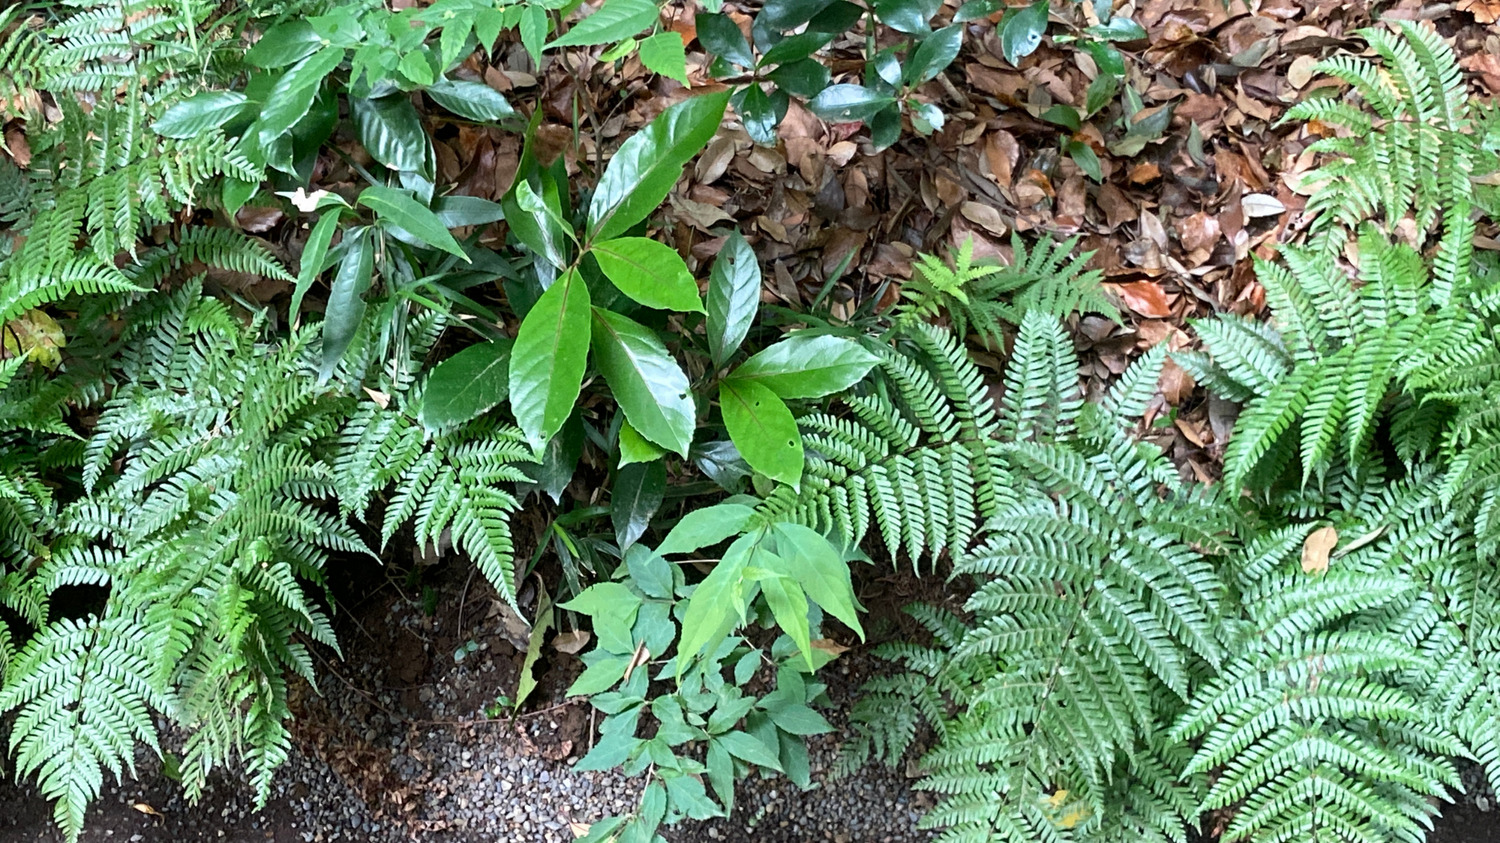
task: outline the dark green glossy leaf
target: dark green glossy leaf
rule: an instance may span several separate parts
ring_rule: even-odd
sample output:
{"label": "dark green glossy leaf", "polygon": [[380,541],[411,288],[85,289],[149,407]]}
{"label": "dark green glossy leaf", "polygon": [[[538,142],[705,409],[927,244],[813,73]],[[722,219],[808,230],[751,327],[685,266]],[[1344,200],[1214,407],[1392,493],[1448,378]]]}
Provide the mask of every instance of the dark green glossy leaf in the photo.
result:
{"label": "dark green glossy leaf", "polygon": [[1091,178],[1097,182],[1102,181],[1103,177],[1102,165],[1096,153],[1089,144],[1079,141],[1069,141],[1066,146],[1067,152],[1074,162]]}
{"label": "dark green glossy leaf", "polygon": [[718,128],[730,94],[725,92],[695,96],[666,110],[643,129],[624,142],[609,163],[596,188],[588,212],[588,224],[592,239],[606,239],[617,236],[648,217],[662,202],[680,177],[686,164],[706,145]]}
{"label": "dark green glossy leaf", "polygon": [[1073,132],[1078,131],[1081,125],[1081,118],[1077,110],[1070,106],[1058,104],[1050,107],[1040,115],[1043,120],[1062,126]]}
{"label": "dark green glossy leaf", "polygon": [[392,170],[426,172],[430,140],[421,123],[420,117],[406,94],[394,94],[379,99],[351,98],[350,102],[358,139],[375,160]]}
{"label": "dark green glossy leaf", "polygon": [[905,69],[905,78],[908,85],[916,86],[935,78],[941,71],[949,66],[958,55],[962,43],[963,25],[955,24],[936,31],[924,38],[913,54]]}
{"label": "dark green glossy leaf", "polygon": [[629,464],[617,470],[611,493],[610,509],[617,545],[622,550],[628,550],[644,533],[661,504],[666,483],[666,470],[663,461]]}
{"label": "dark green glossy leaf", "polygon": [[1090,35],[1110,41],[1124,42],[1141,40],[1147,38],[1147,33],[1143,27],[1129,17],[1114,16],[1105,24],[1088,28],[1085,32]]}
{"label": "dark green glossy leaf", "polygon": [[1008,9],[1000,25],[1000,36],[1002,55],[1013,65],[1018,65],[1021,58],[1029,55],[1037,49],[1046,30],[1048,19],[1048,0],[1040,0],[1030,6]]}
{"label": "dark green glossy leaf", "polygon": [[513,348],[510,367],[511,405],[519,426],[533,445],[539,447],[552,438],[572,412],[580,391],[590,343],[589,317],[590,299],[586,283],[576,270],[570,270],[551,285],[530,310],[522,322]]}
{"label": "dark green glossy leaf", "polygon": [[462,117],[479,122],[499,122],[516,116],[514,110],[504,96],[489,86],[480,82],[467,80],[456,80],[444,78],[427,89],[427,94],[442,107]]}
{"label": "dark green glossy leaf", "polygon": [[735,380],[754,380],[784,399],[806,399],[822,397],[848,388],[859,382],[879,360],[852,340],[846,338],[805,334],[792,335],[754,355],[732,373]]}
{"label": "dark green glossy leaf", "polygon": [[559,270],[566,268],[568,264],[565,252],[565,241],[569,233],[561,216],[560,195],[555,185],[544,173],[537,178],[544,194],[539,195],[528,179],[518,177],[509,193],[501,200],[510,229],[525,246]]}
{"label": "dark green glossy leaf", "polygon": [[789,31],[805,24],[831,4],[834,0],[768,0],[763,6],[756,23],[772,31],[781,32]]}
{"label": "dark green glossy leaf", "polygon": [[498,203],[477,197],[458,195],[436,197],[432,202],[431,209],[443,226],[450,229],[468,226],[483,225],[505,219],[503,207]]}
{"label": "dark green glossy leaf", "polygon": [[724,490],[736,494],[744,491],[745,482],[753,473],[731,440],[719,440],[704,444],[694,449],[692,457],[695,466]]}
{"label": "dark green glossy leaf", "polygon": [[854,26],[866,11],[858,5],[844,0],[836,0],[812,17],[808,23],[808,31],[832,33],[842,33]]}
{"label": "dark green glossy leaf", "polygon": [[964,23],[987,18],[997,12],[1004,10],[1008,6],[1001,0],[969,0],[959,7],[953,19],[953,23]]}
{"label": "dark green glossy leaf", "polygon": [[543,449],[540,462],[522,467],[536,486],[556,503],[560,503],[562,494],[574,476],[586,437],[580,411],[575,410]]}
{"label": "dark green glossy leaf", "polygon": [[776,129],[785,112],[778,113],[772,98],[764,92],[759,85],[751,84],[735,94],[735,107],[748,134],[755,143],[765,146],[772,146],[777,142]]}
{"label": "dark green glossy leaf", "polygon": [[779,42],[764,54],[760,62],[761,66],[775,65],[800,61],[805,59],[831,42],[834,34],[812,31],[790,35]]}
{"label": "dark green glossy leaf", "polygon": [[332,238],[337,229],[339,213],[338,208],[325,211],[313,228],[309,235],[300,258],[301,264],[289,311],[290,317],[294,320],[299,318],[301,311],[301,303],[306,293],[323,269],[324,264]]}
{"label": "dark green glossy leaf", "polygon": [[307,20],[294,20],[277,26],[266,32],[244,56],[245,62],[254,67],[271,69],[292,65],[319,50],[323,45],[323,40]]}
{"label": "dark green glossy leaf", "polygon": [[1086,113],[1092,115],[1107,106],[1112,102],[1120,87],[1120,77],[1101,72],[1090,84],[1086,92]]}
{"label": "dark green glossy leaf", "polygon": [[379,219],[392,223],[429,245],[459,257],[466,262],[471,261],[448,230],[433,211],[418,202],[405,191],[373,184],[364,190],[357,199],[359,203],[375,211]]}
{"label": "dark green glossy leaf", "polygon": [[686,456],[696,427],[696,412],[687,377],[654,332],[621,315],[594,307],[592,319],[593,344],[597,366],[632,426],[646,438],[667,449]]}
{"label": "dark green glossy leaf", "polygon": [[638,49],[641,62],[650,71],[678,81],[685,85],[689,82],[686,69],[685,49],[681,37],[675,31],[667,30],[651,36],[641,41]]}
{"label": "dark green glossy leaf", "polygon": [[1117,48],[1110,44],[1093,41],[1083,41],[1080,45],[1094,60],[1100,75],[1111,75],[1117,77],[1124,77],[1126,70],[1123,56]]}
{"label": "dark green glossy leaf", "polygon": [[767,75],[781,90],[796,96],[809,99],[815,97],[830,84],[831,74],[827,66],[816,59],[811,59],[780,65]]}
{"label": "dark green glossy leaf", "polygon": [[921,35],[930,31],[929,22],[939,9],[940,3],[933,0],[874,0],[873,7],[879,20],[896,31],[912,35]]}
{"label": "dark green glossy leaf", "polygon": [[176,103],[163,114],[153,125],[154,132],[165,137],[179,139],[193,138],[222,126],[245,111],[248,100],[244,94],[231,91],[204,91]]}
{"label": "dark green glossy leaf", "polygon": [[344,53],[342,49],[329,47],[304,59],[280,78],[270,92],[253,128],[263,147],[284,135],[309,112],[323,81],[342,60]]}
{"label": "dark green glossy leaf", "polygon": [[869,122],[872,143],[877,151],[885,149],[892,145],[900,138],[901,130],[901,120],[899,108],[894,104],[877,113]]}
{"label": "dark green glossy leaf", "polygon": [[719,396],[725,427],[739,451],[752,468],[771,479],[798,487],[804,466],[804,452],[800,433],[793,416],[785,404],[774,392],[757,382],[730,377],[720,383]]}
{"label": "dark green glossy leaf", "polygon": [[699,12],[695,19],[697,35],[702,46],[710,53],[745,68],[754,66],[755,60],[745,36],[734,21],[724,14],[711,14]]}
{"label": "dark green glossy leaf", "polygon": [[588,46],[614,43],[631,37],[652,26],[656,23],[659,12],[657,5],[651,0],[605,0],[600,9],[575,25],[566,33],[546,45],[547,50],[570,46]]}
{"label": "dark green glossy leaf", "polygon": [[333,282],[322,328],[322,359],[321,374],[325,379],[333,372],[358,330],[363,318],[366,306],[363,295],[370,288],[373,272],[374,245],[368,227],[359,227],[346,232],[343,256]]}
{"label": "dark green glossy leaf", "polygon": [[683,258],[671,246],[643,237],[623,237],[596,243],[591,250],[605,276],[619,289],[633,300],[648,307],[683,312],[704,312],[697,285]]}
{"label": "dark green glossy leaf", "polygon": [[833,123],[863,122],[895,102],[893,97],[879,95],[863,86],[851,84],[836,84],[825,89],[809,102],[809,108],[821,119]]}
{"label": "dark green glossy leaf", "polygon": [[432,368],[423,391],[417,419],[429,430],[456,426],[476,418],[504,401],[508,397],[510,355],[513,343],[508,339],[478,343],[455,354]]}
{"label": "dark green glossy leaf", "polygon": [[707,335],[710,352],[715,366],[722,366],[743,342],[759,310],[762,275],[756,255],[737,229],[729,235],[715,259],[707,289]]}

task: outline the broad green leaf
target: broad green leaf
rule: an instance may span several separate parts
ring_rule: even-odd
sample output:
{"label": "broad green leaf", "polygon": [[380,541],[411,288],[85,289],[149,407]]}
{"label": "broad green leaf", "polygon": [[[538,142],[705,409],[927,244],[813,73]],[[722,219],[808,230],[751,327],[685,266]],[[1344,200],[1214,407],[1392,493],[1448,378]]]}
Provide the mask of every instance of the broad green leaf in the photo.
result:
{"label": "broad green leaf", "polygon": [[709,799],[700,778],[688,775],[680,775],[663,779],[674,811],[682,813],[693,819],[704,820],[727,815]]}
{"label": "broad green leaf", "polygon": [[784,115],[784,111],[779,112],[773,99],[758,85],[749,85],[736,94],[733,99],[735,109],[742,121],[748,134],[754,142],[763,146],[774,146],[777,140],[776,129]]}
{"label": "broad green leaf", "polygon": [[1007,8],[1007,4],[1001,0],[968,0],[962,4],[954,15],[953,22],[959,24],[986,18]]}
{"label": "broad green leaf", "polygon": [[1066,105],[1058,104],[1050,107],[1040,115],[1041,119],[1063,127],[1072,132],[1077,132],[1081,126],[1081,116],[1076,108]]}
{"label": "broad green leaf", "polygon": [[471,420],[503,402],[508,395],[510,354],[513,343],[508,339],[477,343],[444,360],[432,369],[422,393],[422,403],[418,412],[418,420],[429,430],[455,426]]}
{"label": "broad green leaf", "polygon": [[232,120],[245,110],[248,100],[244,94],[231,91],[204,91],[174,104],[153,125],[154,132],[164,137],[179,139],[193,138],[217,128]]}
{"label": "broad green leaf", "polygon": [[486,84],[475,81],[444,78],[426,89],[426,93],[437,103],[453,113],[477,122],[488,123],[499,122],[515,116],[514,110],[504,96]]}
{"label": "broad green leaf", "polygon": [[322,270],[332,238],[338,227],[339,209],[333,208],[324,212],[310,233],[300,258],[301,263],[289,311],[290,318],[295,321],[300,317],[302,299]]}
{"label": "broad green leaf", "polygon": [[607,278],[630,298],[648,307],[681,312],[704,312],[697,285],[684,261],[673,247],[644,237],[623,237],[596,243],[590,248]]}
{"label": "broad green leaf", "polygon": [[654,332],[626,317],[600,308],[593,308],[592,340],[597,366],[631,425],[648,440],[686,457],[696,425],[696,412],[687,377]]}
{"label": "broad green leaf", "polygon": [[763,5],[757,24],[776,32],[783,32],[795,29],[809,22],[818,14],[831,5],[834,0],[768,0]]}
{"label": "broad green leaf", "polygon": [[676,662],[677,676],[681,676],[688,664],[704,650],[716,647],[743,620],[749,603],[751,586],[744,581],[743,573],[754,557],[769,553],[762,546],[764,533],[758,531],[742,537],[730,546],[721,560],[692,593],[682,620],[682,634],[679,641]]}
{"label": "broad green leaf", "polygon": [[762,384],[732,377],[721,382],[719,394],[724,423],[732,440],[750,467],[770,478],[798,488],[804,464],[804,452],[801,436],[794,418],[784,402]]}
{"label": "broad green leaf", "polygon": [[350,102],[358,139],[374,159],[392,171],[426,172],[430,139],[423,128],[419,115],[406,94],[394,94],[376,99],[351,97]]}
{"label": "broad green leaf", "polygon": [[819,118],[832,123],[862,122],[868,119],[896,101],[893,97],[883,96],[863,86],[852,84],[838,84],[827,87],[809,102],[809,107]]}
{"label": "broad green leaf", "polygon": [[569,601],[559,604],[560,608],[587,615],[591,618],[599,645],[609,652],[625,655],[635,652],[630,632],[643,599],[622,582],[604,582],[589,587]]}
{"label": "broad green leaf", "polygon": [[807,31],[786,37],[765,52],[760,62],[762,66],[776,65],[801,61],[809,57],[832,41],[834,34],[814,31]]}
{"label": "broad green leaf", "polygon": [[898,105],[892,104],[884,109],[868,120],[868,124],[870,128],[872,144],[876,151],[883,150],[890,147],[900,138],[901,130],[901,113]]}
{"label": "broad green leaf", "polygon": [[922,35],[930,31],[929,21],[937,13],[941,1],[927,0],[874,0],[873,8],[880,21],[895,30],[910,35]]}
{"label": "broad green leaf", "polygon": [[431,205],[431,209],[443,226],[450,229],[467,226],[482,225],[505,219],[503,207],[498,203],[477,197],[457,195],[436,197]]}
{"label": "broad green leaf", "polygon": [[637,51],[638,42],[632,37],[620,41],[601,53],[599,59],[603,63],[611,63],[619,60]]}
{"label": "broad green leaf", "polygon": [[1083,41],[1080,45],[1095,61],[1099,74],[1117,77],[1123,77],[1126,72],[1124,59],[1119,49],[1110,44],[1093,41]]}
{"label": "broad green leaf", "polygon": [[649,70],[680,82],[685,85],[689,84],[686,68],[685,51],[681,36],[670,30],[665,30],[642,40],[639,45],[639,54],[642,64]]}
{"label": "broad green leaf", "polygon": [[609,163],[594,192],[587,217],[591,240],[616,237],[648,217],[662,202],[681,176],[684,167],[708,142],[718,129],[730,94],[726,92],[696,96],[668,108],[643,129],[624,142]]}
{"label": "broad green leaf", "polygon": [[792,735],[808,736],[829,733],[834,729],[823,716],[804,704],[793,704],[771,710],[769,714],[776,727]]}
{"label": "broad green leaf", "polygon": [[619,434],[619,445],[620,457],[618,465],[620,467],[634,463],[647,462],[658,459],[665,453],[665,449],[646,439],[630,424],[628,419],[622,419]]}
{"label": "broad green leaf", "polygon": [[1049,10],[1047,0],[1039,0],[1030,6],[1008,9],[1000,25],[1000,37],[1002,53],[1006,60],[1013,65],[1019,65],[1020,60],[1035,51],[1040,44],[1047,27]]}
{"label": "broad green leaf", "polygon": [[546,45],[546,50],[570,46],[589,46],[617,42],[633,36],[655,24],[660,13],[654,0],[605,0],[600,9],[576,24],[566,33]]}
{"label": "broad green leaf", "polygon": [[540,463],[523,467],[534,483],[556,503],[560,503],[562,494],[573,478],[582,452],[585,436],[580,412],[575,410],[568,418],[556,435],[551,438],[542,452]]}
{"label": "broad green leaf", "polygon": [[826,65],[818,59],[811,59],[780,65],[767,75],[782,91],[808,99],[815,97],[829,85],[832,76]]}
{"label": "broad green leaf", "polygon": [[408,80],[415,85],[424,88],[433,84],[438,79],[438,73],[428,59],[426,50],[414,50],[402,56],[398,64],[398,71]]}
{"label": "broad green leaf", "polygon": [[788,562],[786,572],[794,576],[810,598],[826,612],[837,618],[863,638],[863,634],[858,615],[859,607],[853,590],[849,565],[827,538],[806,526],[786,522],[775,525],[779,555]]}
{"label": "broad green leaf", "polygon": [[295,20],[269,29],[244,56],[245,62],[254,67],[269,69],[283,67],[296,63],[322,48],[324,40],[307,20]]}
{"label": "broad green leaf", "polygon": [[756,514],[752,508],[742,504],[723,503],[691,510],[672,528],[657,549],[657,554],[670,555],[690,552],[713,545],[741,533]]}
{"label": "broad green leaf", "polygon": [[599,660],[593,663],[573,682],[565,692],[567,696],[593,696],[612,687],[623,678],[631,660],[630,655],[622,655]]}
{"label": "broad green leaf", "polygon": [[467,262],[472,262],[434,212],[417,201],[406,191],[375,185],[365,189],[358,198],[358,203],[374,210],[378,218],[392,223],[431,246],[452,254]]}
{"label": "broad green leaf", "polygon": [[571,413],[579,395],[586,365],[590,339],[589,321],[590,299],[586,283],[576,270],[571,270],[558,279],[545,291],[522,321],[513,349],[510,365],[511,405],[519,426],[535,448],[542,446],[556,434]]}
{"label": "broad green leaf", "polygon": [[808,602],[802,589],[793,581],[778,574],[773,574],[760,580],[761,587],[778,625],[798,647],[810,669],[814,669],[808,615]]}
{"label": "broad green leaf", "polygon": [[707,338],[714,365],[721,367],[743,342],[759,310],[762,275],[756,255],[739,231],[735,230],[727,238],[715,259],[711,272],[707,292]]}
{"label": "broad green leaf", "polygon": [[1096,153],[1088,143],[1080,141],[1069,141],[1066,146],[1066,150],[1074,162],[1091,178],[1097,182],[1102,181],[1103,177],[1102,165]]}
{"label": "broad green leaf", "polygon": [[672,599],[674,588],[673,566],[658,553],[649,550],[643,546],[637,545],[630,548],[625,557],[627,568],[632,580],[639,589],[649,597],[664,600]]}
{"label": "broad green leaf", "polygon": [[783,768],[776,754],[763,743],[745,732],[733,731],[712,738],[711,742],[720,745],[730,754],[745,761],[780,772]]}
{"label": "broad green leaf", "polygon": [[1122,16],[1114,16],[1105,24],[1088,28],[1085,33],[1110,41],[1136,41],[1148,37],[1145,29],[1131,18]]}
{"label": "broad green leaf", "polygon": [[346,232],[343,256],[333,282],[322,328],[322,359],[321,376],[325,379],[331,375],[359,328],[365,312],[364,294],[372,284],[374,248],[368,227],[359,227]]}
{"label": "broad green leaf", "polygon": [[1092,115],[1105,107],[1112,101],[1119,90],[1120,84],[1120,76],[1102,72],[1092,81],[1087,89],[1085,107],[1087,114]]}
{"label": "broad green leaf", "polygon": [[837,33],[843,33],[855,25],[865,14],[865,8],[845,0],[835,0],[808,20],[808,29],[813,31]]}
{"label": "broad green leaf", "polygon": [[711,14],[699,12],[695,20],[696,30],[699,41],[708,52],[742,67],[749,68],[755,65],[754,57],[743,33],[731,18],[724,14]]}
{"label": "broad green leaf", "polygon": [[519,30],[523,46],[532,60],[534,67],[541,67],[542,53],[550,25],[546,7],[539,3],[526,3],[521,6],[521,14]]}
{"label": "broad green leaf", "polygon": [[666,483],[665,464],[660,460],[650,462],[629,464],[617,470],[611,493],[610,513],[618,547],[623,551],[630,549],[650,525],[650,521],[661,504]]}
{"label": "broad green leaf", "polygon": [[822,397],[848,388],[859,382],[878,362],[878,358],[850,339],[805,333],[792,335],[754,355],[732,373],[731,377],[738,381],[755,381],[783,399],[806,399]]}
{"label": "broad green leaf", "polygon": [[936,31],[925,37],[907,62],[904,73],[906,83],[911,86],[920,85],[934,78],[952,63],[957,56],[961,47],[964,28],[962,24],[955,24]]}
{"label": "broad green leaf", "polygon": [[328,47],[304,59],[280,78],[272,89],[254,125],[254,130],[262,146],[268,146],[276,139],[284,135],[308,113],[323,81],[342,60],[344,52],[341,48]]}
{"label": "broad green leaf", "polygon": [[510,229],[524,245],[558,269],[564,269],[567,265],[564,242],[571,233],[561,217],[560,208],[552,204],[558,200],[556,194],[543,175],[543,188],[545,197],[537,193],[528,179],[518,177],[512,189],[502,201]]}
{"label": "broad green leaf", "polygon": [[945,116],[939,107],[932,103],[915,103],[910,110],[910,116],[914,130],[921,136],[926,137],[941,129],[945,122]]}

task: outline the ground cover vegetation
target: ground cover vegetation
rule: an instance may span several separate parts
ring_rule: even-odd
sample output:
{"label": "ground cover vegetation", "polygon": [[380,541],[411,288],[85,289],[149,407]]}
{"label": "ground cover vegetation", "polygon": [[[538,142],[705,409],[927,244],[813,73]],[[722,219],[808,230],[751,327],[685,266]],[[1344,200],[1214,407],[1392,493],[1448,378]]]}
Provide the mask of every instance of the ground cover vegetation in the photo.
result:
{"label": "ground cover vegetation", "polygon": [[[1070,324],[1123,322],[1122,303],[1074,240],[1015,235],[1007,261],[976,256],[974,241],[916,259],[911,279],[851,305],[822,293],[794,308],[765,302],[766,271],[732,218],[709,222],[714,247],[702,256],[655,224],[678,182],[729,121],[768,146],[791,114],[809,114],[863,137],[872,152],[941,132],[947,117],[925,92],[985,29],[1013,65],[1049,38],[1075,47],[1095,68],[1084,102],[1041,111],[1079,173],[1101,180],[1100,150],[1126,156],[1163,136],[1172,111],[1143,104],[1119,47],[1146,34],[1108,4],[1089,4],[1080,27],[1051,21],[1047,4],[778,0],[747,10],[708,2],[686,26],[648,0],[386,3],[74,1],[0,11],[0,80],[10,156],[0,167],[0,713],[13,775],[34,780],[72,840],[107,778],[132,774],[139,757],[168,754],[190,796],[220,767],[243,769],[262,800],[290,749],[290,683],[316,680],[311,648],[338,649],[329,570],[402,541],[464,556],[512,606],[522,580],[546,574],[516,707],[536,688],[530,669],[560,624],[585,645],[570,695],[588,696],[603,725],[580,766],[648,776],[636,810],[590,824],[587,841],[660,841],[663,826],[732,810],[736,781],[760,770],[809,784],[806,736],[831,732],[819,670],[867,633],[854,581],[873,553],[967,596],[908,609],[923,635],[878,647],[892,668],[865,688],[844,736],[843,767],[904,759],[925,729],[921,785],[939,798],[924,821],[946,840],[1182,840],[1209,815],[1224,841],[1419,841],[1472,762],[1500,789],[1496,550],[1500,547],[1498,269],[1475,235],[1494,218],[1500,117],[1472,98],[1452,48],[1429,26],[1404,22],[1359,31],[1368,55],[1336,54],[1314,68],[1341,83],[1312,90],[1284,119],[1317,126],[1303,232],[1254,266],[1271,321],[1228,314],[1195,322],[1196,346],[1143,352],[1103,392],[1086,395]],[[612,151],[579,137],[605,120],[572,104],[569,136],[478,68],[502,53],[525,67],[632,64],[684,84],[693,43],[705,84],[676,91]],[[1165,369],[1189,373],[1217,399],[1242,406],[1216,479],[1204,483],[1142,435]],[[491,126],[519,140],[513,175],[489,197],[458,189],[440,134]],[[545,512],[546,530],[520,552],[512,525],[525,506]],[[855,71],[828,58],[835,39],[863,45]],[[299,221],[291,242],[256,237],[271,219]],[[159,721],[185,730],[185,745],[163,749]]]}

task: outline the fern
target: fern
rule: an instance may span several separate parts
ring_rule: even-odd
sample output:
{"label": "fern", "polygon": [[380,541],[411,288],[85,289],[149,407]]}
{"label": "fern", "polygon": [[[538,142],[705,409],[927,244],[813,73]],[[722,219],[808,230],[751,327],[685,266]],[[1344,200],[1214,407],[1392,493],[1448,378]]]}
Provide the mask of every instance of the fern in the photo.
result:
{"label": "fern", "polygon": [[[1361,32],[1384,61],[1384,69],[1361,59],[1334,57],[1320,67],[1350,84],[1374,116],[1346,101],[1312,100],[1290,109],[1288,119],[1320,119],[1368,136],[1322,140],[1313,148],[1333,156],[1307,178],[1315,190],[1306,210],[1313,220],[1309,242],[1282,248],[1283,264],[1256,263],[1275,328],[1231,317],[1197,326],[1208,354],[1183,354],[1178,361],[1213,391],[1246,404],[1225,455],[1225,480],[1232,485],[1266,485],[1293,461],[1301,464],[1301,484],[1323,479],[1341,463],[1357,464],[1368,457],[1374,429],[1386,418],[1402,436],[1393,446],[1409,462],[1434,451],[1439,437],[1431,421],[1434,407],[1399,399],[1402,391],[1424,387],[1484,358],[1492,347],[1479,306],[1490,284],[1474,271],[1472,207],[1482,198],[1470,175],[1495,170],[1494,157],[1476,145],[1464,87],[1450,49],[1428,29],[1401,23],[1399,38],[1379,29]],[[1414,220],[1419,242],[1431,235],[1435,242],[1431,258],[1392,236],[1404,219]]]}
{"label": "fern", "polygon": [[1004,325],[1020,325],[1026,312],[1063,317],[1075,312],[1100,314],[1119,322],[1119,312],[1100,287],[1101,271],[1084,269],[1093,252],[1069,259],[1078,238],[1058,243],[1045,238],[1029,251],[1018,235],[1012,235],[1013,258],[1009,265],[974,260],[972,238],[952,254],[952,266],[932,255],[919,255],[912,281],[902,289],[904,301],[897,320],[929,320],[942,316],[948,319],[959,337],[966,337],[971,331],[995,346],[1004,345]]}

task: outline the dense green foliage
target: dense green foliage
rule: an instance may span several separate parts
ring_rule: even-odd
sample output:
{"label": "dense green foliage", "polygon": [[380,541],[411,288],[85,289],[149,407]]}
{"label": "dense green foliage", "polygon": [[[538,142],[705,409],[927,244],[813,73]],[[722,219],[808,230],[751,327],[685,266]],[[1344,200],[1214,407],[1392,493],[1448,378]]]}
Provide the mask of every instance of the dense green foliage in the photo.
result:
{"label": "dense green foliage", "polygon": [[[936,32],[927,2],[875,2],[871,16],[902,35],[869,57],[864,84],[833,84],[820,52],[865,14],[843,0],[767,3],[743,32],[715,3],[697,18],[698,37],[735,89],[687,96],[626,139],[584,185],[539,149],[538,114],[477,81],[462,61],[512,38],[537,65],[548,51],[592,48],[685,81],[683,42],[647,0],[612,0],[578,20],[574,4],[448,0],[392,12],[379,2],[16,5],[0,14],[0,95],[36,153],[27,170],[0,165],[0,706],[17,775],[35,779],[71,839],[109,775],[132,773],[138,746],[162,754],[159,718],[186,728],[181,779],[195,798],[215,768],[237,765],[264,801],[289,750],[290,683],[313,680],[312,647],[336,649],[329,568],[400,540],[462,552],[507,602],[549,548],[561,569],[541,597],[529,666],[555,619],[588,624],[594,639],[574,687],[605,716],[584,766],[650,776],[637,809],[593,824],[588,840],[658,841],[662,824],[726,814],[739,777],[767,770],[810,785],[805,736],[830,731],[816,674],[862,626],[850,568],[875,544],[926,576],[946,568],[965,587],[962,605],[910,607],[929,640],[881,646],[898,670],[873,682],[855,710],[843,766],[902,757],[926,723],[936,742],[921,760],[942,840],[1180,841],[1205,811],[1224,811],[1227,841],[1417,841],[1470,758],[1500,784],[1500,658],[1494,596],[1500,592],[1500,357],[1497,267],[1473,248],[1476,216],[1491,215],[1500,118],[1470,104],[1450,49],[1421,26],[1363,32],[1381,61],[1337,57],[1322,64],[1354,93],[1308,99],[1289,114],[1349,131],[1319,142],[1307,237],[1258,267],[1273,323],[1225,317],[1196,324],[1204,350],[1176,356],[1208,389],[1245,406],[1228,445],[1223,484],[1193,485],[1133,428],[1154,395],[1165,348],[1144,353],[1099,401],[1085,401],[1065,319],[1078,312],[1120,316],[1072,242],[1015,242],[1011,265],[923,256],[896,307],[844,321],[760,306],[762,275],[750,242],[729,227],[701,287],[679,250],[652,238],[652,216],[733,107],[753,139],[769,141],[793,94],[828,120],[867,121],[875,147],[940,127],[943,115],[916,93],[957,56],[964,24],[1003,10],[974,0]],[[523,135],[518,173],[500,201],[443,194],[422,104]],[[296,271],[229,221],[250,206],[276,207],[308,230]],[[1116,18],[1085,34],[1100,71],[1085,108],[1046,117],[1073,125],[1116,95],[1124,63],[1108,40],[1134,37]],[[1047,23],[1046,4],[1004,9],[1000,45],[1011,61],[1035,48]],[[315,166],[342,137],[369,153],[348,190],[316,190]],[[289,307],[252,305],[214,280],[232,273],[291,284]],[[530,494],[548,526],[529,563],[513,547],[511,519]],[[966,350],[971,337],[1007,359],[998,394]]]}

